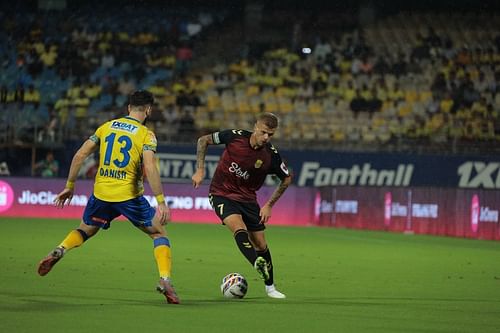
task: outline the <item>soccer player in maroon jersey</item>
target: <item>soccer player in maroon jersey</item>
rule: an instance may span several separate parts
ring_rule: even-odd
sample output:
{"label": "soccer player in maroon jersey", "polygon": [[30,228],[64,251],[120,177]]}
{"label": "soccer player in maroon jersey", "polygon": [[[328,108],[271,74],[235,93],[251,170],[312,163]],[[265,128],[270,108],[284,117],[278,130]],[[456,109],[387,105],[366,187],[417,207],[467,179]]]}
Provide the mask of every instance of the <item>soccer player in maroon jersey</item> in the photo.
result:
{"label": "soccer player in maroon jersey", "polygon": [[[257,118],[253,132],[242,130],[229,129],[202,136],[197,141],[197,169],[192,177],[193,185],[197,189],[202,182],[205,174],[205,158],[208,145],[226,144],[226,146],[219,161],[209,188],[209,198],[212,206],[224,225],[233,233],[237,246],[241,252],[257,271],[265,283],[267,296],[274,298],[285,298],[286,296],[275,288],[274,283],[272,259],[264,234],[265,226],[271,216],[272,208],[285,191],[291,182],[291,176],[285,164],[279,154],[270,141],[278,126],[278,119],[273,113],[262,113]],[[257,201],[256,191],[260,189],[268,174],[276,174],[281,180],[279,185],[266,203],[261,208]]]}

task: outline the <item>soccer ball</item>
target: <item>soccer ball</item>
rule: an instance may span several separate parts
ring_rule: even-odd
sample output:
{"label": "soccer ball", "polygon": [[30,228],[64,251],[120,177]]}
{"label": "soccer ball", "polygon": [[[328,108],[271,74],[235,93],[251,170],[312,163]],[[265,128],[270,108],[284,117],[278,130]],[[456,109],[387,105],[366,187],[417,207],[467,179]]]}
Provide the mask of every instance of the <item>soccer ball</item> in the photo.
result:
{"label": "soccer ball", "polygon": [[248,284],[245,278],[241,274],[237,273],[230,273],[223,278],[220,288],[222,293],[224,297],[234,299],[239,299],[243,298],[246,294],[248,289]]}

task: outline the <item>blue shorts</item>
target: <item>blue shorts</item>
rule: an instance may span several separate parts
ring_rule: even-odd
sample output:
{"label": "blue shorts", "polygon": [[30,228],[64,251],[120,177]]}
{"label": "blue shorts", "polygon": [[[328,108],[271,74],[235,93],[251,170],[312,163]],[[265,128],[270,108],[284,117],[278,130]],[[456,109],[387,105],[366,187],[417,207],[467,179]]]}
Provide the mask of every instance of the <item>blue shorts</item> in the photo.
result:
{"label": "blue shorts", "polygon": [[155,209],[151,207],[148,201],[142,196],[121,202],[111,202],[103,201],[97,198],[92,193],[83,214],[83,222],[87,225],[97,226],[103,229],[108,229],[112,220],[121,215],[125,216],[129,220],[137,227],[148,227],[152,226],[152,220],[155,214]]}

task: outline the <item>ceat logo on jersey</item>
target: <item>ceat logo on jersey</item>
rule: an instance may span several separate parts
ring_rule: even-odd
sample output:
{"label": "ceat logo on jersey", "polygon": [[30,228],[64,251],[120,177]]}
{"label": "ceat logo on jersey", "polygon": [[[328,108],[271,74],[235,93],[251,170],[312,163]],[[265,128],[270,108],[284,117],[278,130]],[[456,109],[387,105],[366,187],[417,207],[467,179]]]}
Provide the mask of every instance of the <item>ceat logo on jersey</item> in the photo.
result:
{"label": "ceat logo on jersey", "polygon": [[259,169],[257,168],[260,168],[262,166],[263,162],[263,161],[259,159],[255,162],[255,166],[254,164],[255,168]]}

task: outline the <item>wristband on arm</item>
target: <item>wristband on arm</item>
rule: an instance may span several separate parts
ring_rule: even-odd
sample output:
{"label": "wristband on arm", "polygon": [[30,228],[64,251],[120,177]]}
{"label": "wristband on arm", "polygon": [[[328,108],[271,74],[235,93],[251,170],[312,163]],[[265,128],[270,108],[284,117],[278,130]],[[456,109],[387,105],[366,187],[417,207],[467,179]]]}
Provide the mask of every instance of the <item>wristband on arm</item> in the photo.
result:
{"label": "wristband on arm", "polygon": [[157,203],[160,204],[165,202],[165,199],[163,194],[159,194],[155,196]]}

